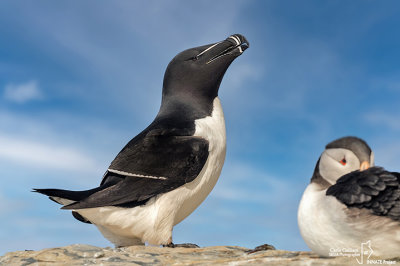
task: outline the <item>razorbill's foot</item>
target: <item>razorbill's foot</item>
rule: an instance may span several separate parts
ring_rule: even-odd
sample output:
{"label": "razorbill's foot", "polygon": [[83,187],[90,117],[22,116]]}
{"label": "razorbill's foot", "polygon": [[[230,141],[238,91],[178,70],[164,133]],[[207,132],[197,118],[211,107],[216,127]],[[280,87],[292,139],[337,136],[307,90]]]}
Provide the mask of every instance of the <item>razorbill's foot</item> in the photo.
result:
{"label": "razorbill's foot", "polygon": [[273,250],[277,249],[273,246],[268,244],[265,244],[258,246],[253,249],[246,251],[247,254],[251,254],[256,252],[269,250]]}
{"label": "razorbill's foot", "polygon": [[199,246],[195,244],[189,243],[176,244],[170,243],[171,244],[163,245],[163,247],[176,248],[182,247],[185,248],[199,248]]}

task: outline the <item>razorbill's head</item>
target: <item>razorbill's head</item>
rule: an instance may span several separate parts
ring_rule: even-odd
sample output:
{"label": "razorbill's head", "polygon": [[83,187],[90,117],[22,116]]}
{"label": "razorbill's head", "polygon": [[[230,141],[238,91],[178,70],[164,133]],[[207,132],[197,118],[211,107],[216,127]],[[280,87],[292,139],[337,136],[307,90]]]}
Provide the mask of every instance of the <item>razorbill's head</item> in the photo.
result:
{"label": "razorbill's head", "polygon": [[326,146],[324,151],[318,160],[311,182],[315,182],[326,188],[336,183],[337,180],[344,175],[357,170],[365,170],[374,165],[374,156],[372,150],[364,140],[356,137],[344,137],[333,141]]}
{"label": "razorbill's head", "polygon": [[218,96],[218,92],[219,86],[225,73],[232,61],[244,52],[249,46],[249,43],[243,35],[235,34],[222,41],[212,44],[197,47],[185,50],[174,57],[167,67],[164,78],[163,87],[163,102],[183,99],[196,102],[211,103],[214,98]]}

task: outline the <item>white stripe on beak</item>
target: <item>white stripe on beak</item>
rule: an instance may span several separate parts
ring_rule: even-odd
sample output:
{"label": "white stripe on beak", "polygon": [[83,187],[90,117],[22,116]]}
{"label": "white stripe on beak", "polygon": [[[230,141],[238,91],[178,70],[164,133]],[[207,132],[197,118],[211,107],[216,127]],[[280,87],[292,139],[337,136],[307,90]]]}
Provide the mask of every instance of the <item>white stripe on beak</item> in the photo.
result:
{"label": "white stripe on beak", "polygon": [[243,53],[242,47],[240,45],[241,43],[240,38],[235,35],[232,35],[228,38],[232,38],[235,42],[238,47],[240,53]]}
{"label": "white stripe on beak", "polygon": [[237,36],[233,35],[232,35],[228,38],[231,38],[235,41],[236,45],[240,45],[240,40]]}
{"label": "white stripe on beak", "polygon": [[203,54],[216,46],[222,42],[217,42],[219,43],[216,43],[213,45],[209,47],[197,55],[197,57],[201,56]]}

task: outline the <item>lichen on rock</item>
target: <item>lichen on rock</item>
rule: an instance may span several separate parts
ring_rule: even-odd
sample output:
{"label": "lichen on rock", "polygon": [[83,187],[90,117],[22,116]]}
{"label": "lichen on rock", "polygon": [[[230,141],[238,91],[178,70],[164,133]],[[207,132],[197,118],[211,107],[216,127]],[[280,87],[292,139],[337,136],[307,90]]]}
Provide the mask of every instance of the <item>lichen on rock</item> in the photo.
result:
{"label": "lichen on rock", "polygon": [[46,249],[35,251],[21,251],[11,252],[6,254],[0,258],[0,265],[72,265],[183,265],[297,265],[354,265],[358,263],[354,258],[340,257],[334,258],[322,258],[311,252],[305,252],[278,250],[272,250],[260,251],[248,254],[249,249],[243,247],[231,246],[221,246],[198,248],[167,248],[144,246],[134,246],[114,249],[109,247],[103,248],[87,245],[77,244],[63,247]]}

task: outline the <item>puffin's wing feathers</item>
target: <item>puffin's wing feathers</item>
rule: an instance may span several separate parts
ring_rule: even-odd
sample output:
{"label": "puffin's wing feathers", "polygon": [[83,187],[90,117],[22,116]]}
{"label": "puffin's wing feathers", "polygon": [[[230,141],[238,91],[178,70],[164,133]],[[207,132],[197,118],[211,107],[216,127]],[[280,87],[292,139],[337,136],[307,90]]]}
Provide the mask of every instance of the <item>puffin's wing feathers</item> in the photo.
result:
{"label": "puffin's wing feathers", "polygon": [[381,216],[386,216],[394,220],[400,220],[400,174],[398,173],[385,171],[383,168],[377,167],[372,167],[364,171],[355,171],[341,177],[336,183],[327,190],[326,195],[330,195],[335,197],[344,204],[349,207],[353,207],[369,209],[373,214]]}
{"label": "puffin's wing feathers", "polygon": [[120,153],[112,163],[104,178],[102,183],[108,183],[108,180],[117,176],[121,181],[93,194],[86,198],[78,202],[63,207],[63,209],[75,209],[90,208],[106,206],[135,206],[143,204],[151,198],[159,194],[167,192],[194,180],[198,175],[203,167],[208,157],[208,141],[202,138],[187,136],[151,136],[143,139],[143,141],[134,145],[127,145]]}

